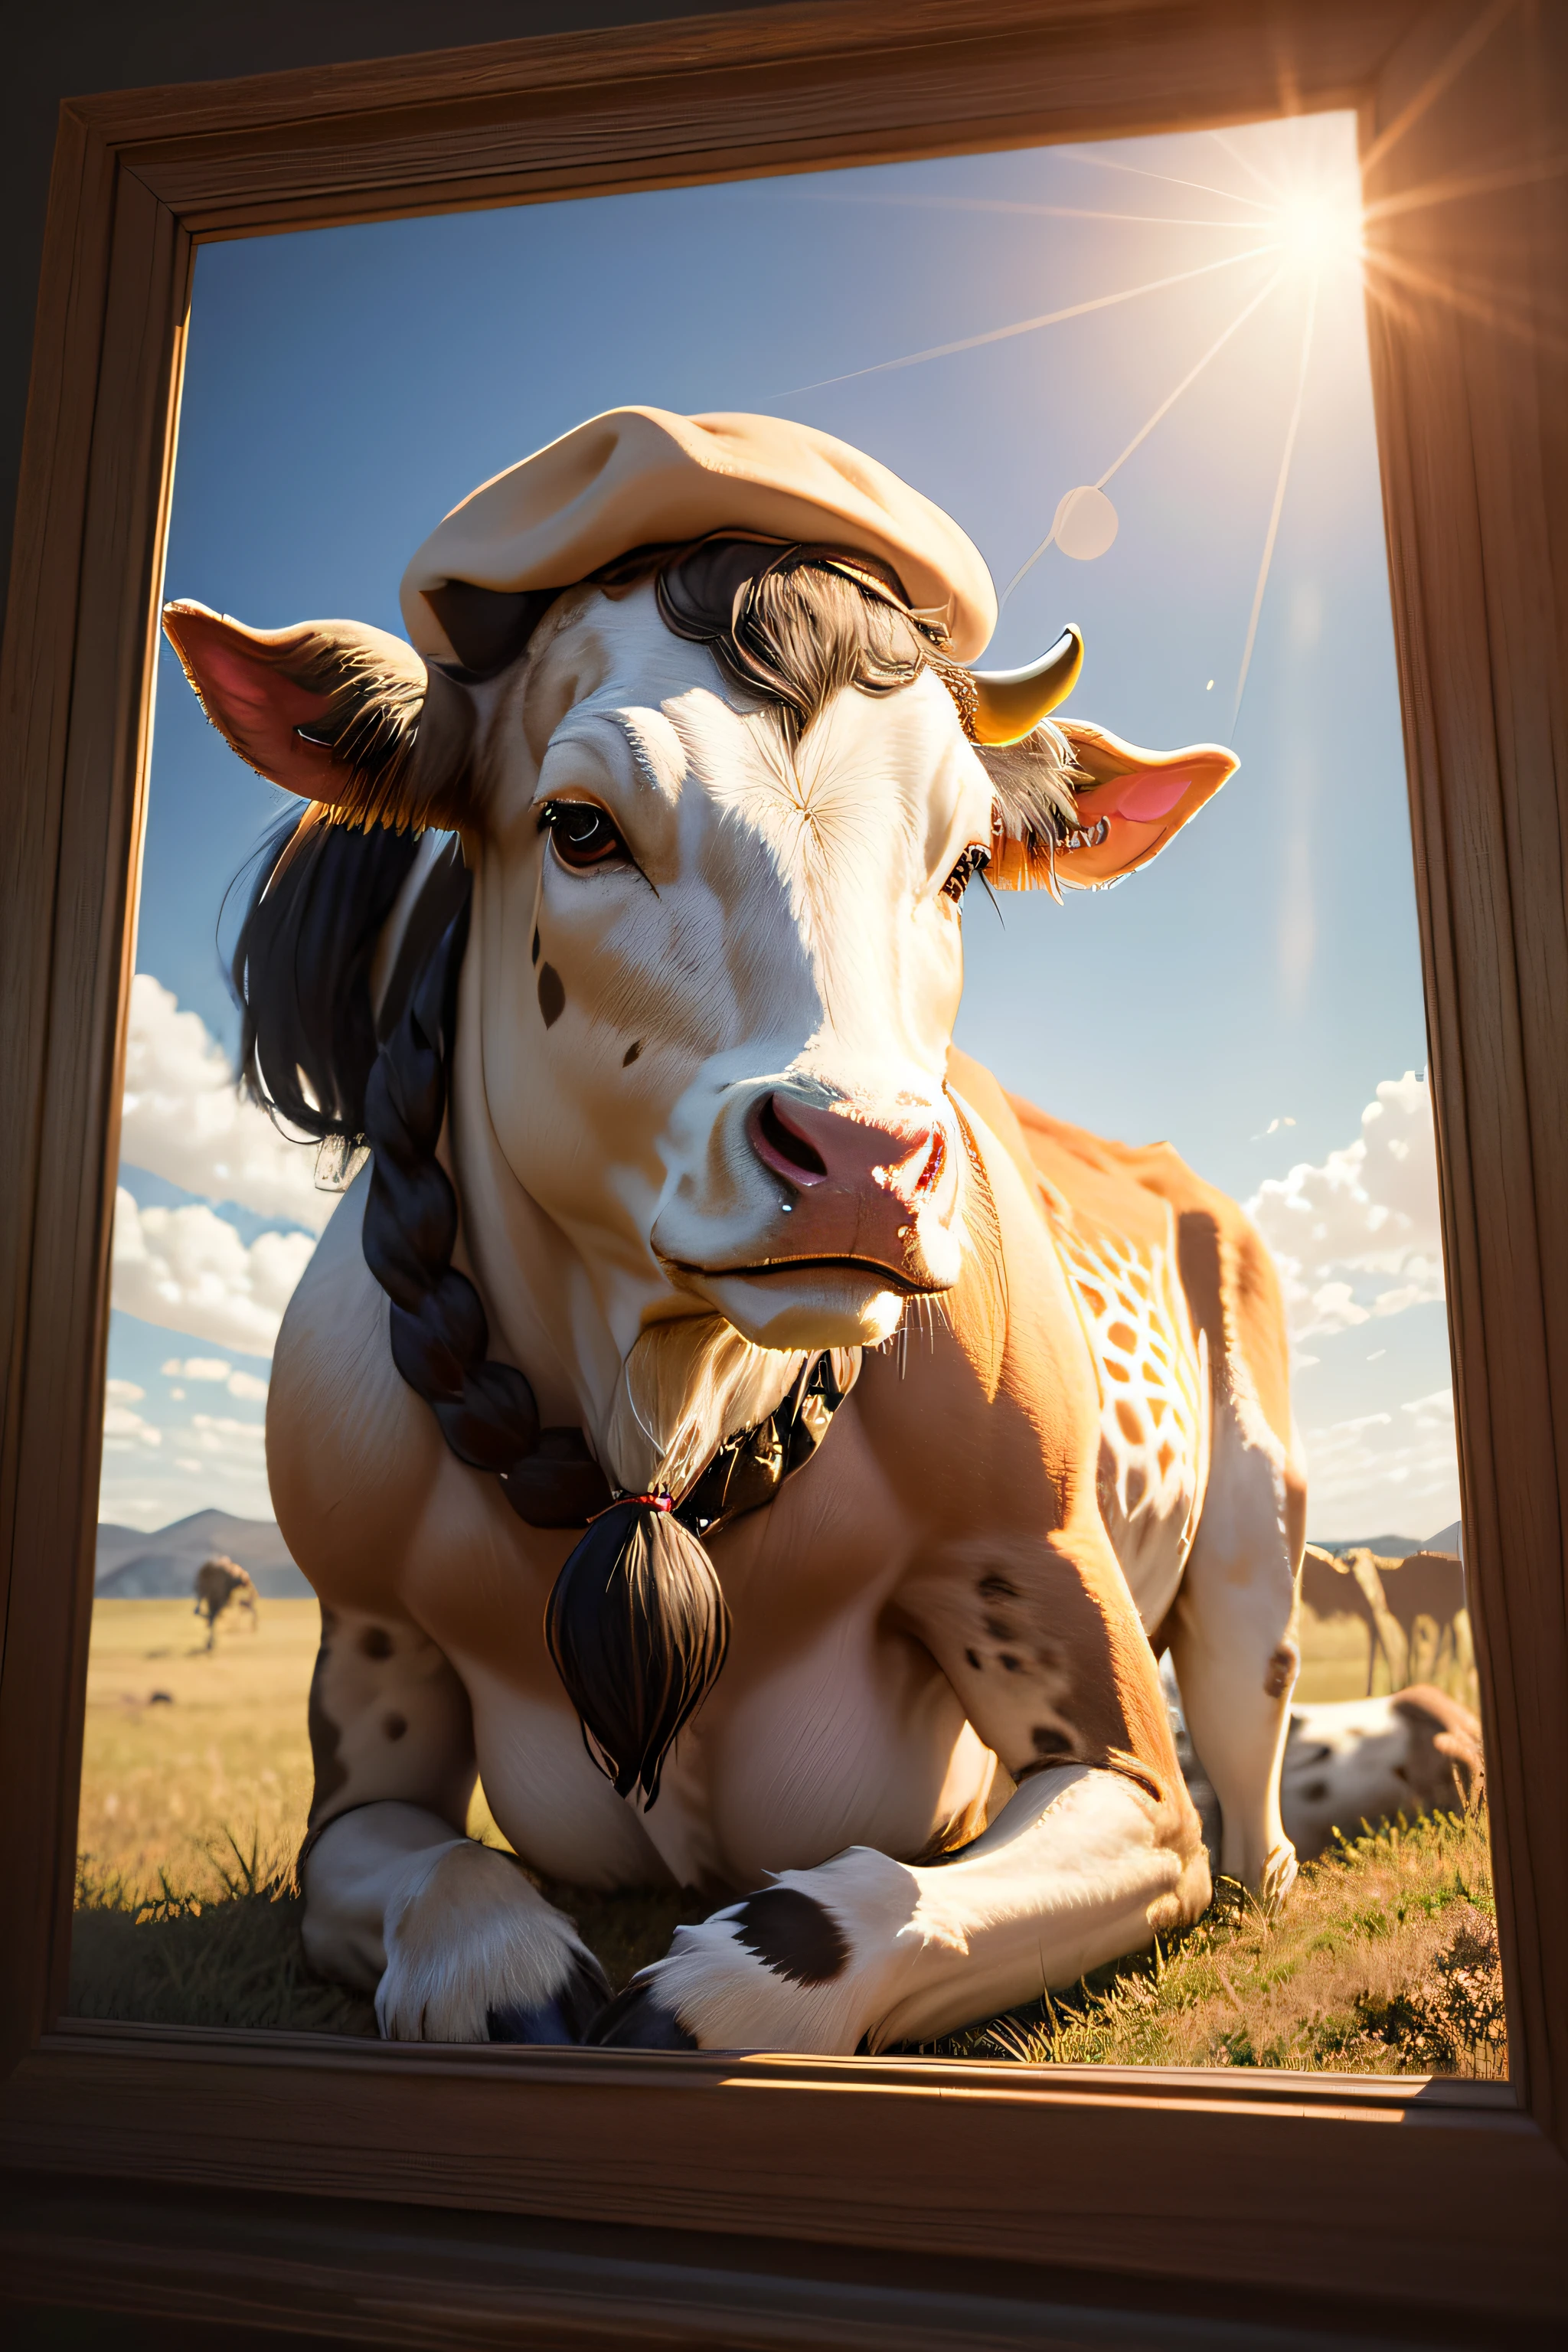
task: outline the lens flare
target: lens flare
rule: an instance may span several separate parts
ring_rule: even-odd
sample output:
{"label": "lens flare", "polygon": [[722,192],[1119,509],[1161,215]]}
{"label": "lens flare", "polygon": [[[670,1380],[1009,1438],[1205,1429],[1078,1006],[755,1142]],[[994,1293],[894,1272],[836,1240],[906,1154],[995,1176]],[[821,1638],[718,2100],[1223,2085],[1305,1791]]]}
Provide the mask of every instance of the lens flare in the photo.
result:
{"label": "lens flare", "polygon": [[1354,190],[1338,180],[1318,186],[1306,185],[1280,198],[1273,219],[1269,224],[1286,260],[1317,270],[1337,262],[1359,264],[1363,255],[1363,230],[1361,206]]}

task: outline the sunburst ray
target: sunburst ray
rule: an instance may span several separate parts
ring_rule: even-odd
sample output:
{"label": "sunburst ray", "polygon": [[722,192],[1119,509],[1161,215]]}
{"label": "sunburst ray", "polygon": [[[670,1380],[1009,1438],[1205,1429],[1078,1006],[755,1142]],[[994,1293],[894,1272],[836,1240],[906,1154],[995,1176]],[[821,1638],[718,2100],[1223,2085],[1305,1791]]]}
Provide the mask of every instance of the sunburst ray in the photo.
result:
{"label": "sunburst ray", "polygon": [[1295,394],[1247,633],[1231,722],[1233,731],[1238,718],[1255,645],[1302,412],[1316,321],[1319,280],[1315,272],[1310,284]]}
{"label": "sunburst ray", "polygon": [[789,397],[866,377],[917,365],[1047,328],[1092,312],[1113,307],[1270,254],[1277,247],[1266,244],[1134,287],[910,354],[875,363],[793,388]]}

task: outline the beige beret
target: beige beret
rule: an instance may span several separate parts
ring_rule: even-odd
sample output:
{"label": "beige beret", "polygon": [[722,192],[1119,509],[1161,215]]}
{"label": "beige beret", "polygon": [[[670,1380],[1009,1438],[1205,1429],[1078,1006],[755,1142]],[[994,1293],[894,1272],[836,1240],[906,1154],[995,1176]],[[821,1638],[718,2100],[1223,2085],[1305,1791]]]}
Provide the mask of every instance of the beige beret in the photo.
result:
{"label": "beige beret", "polygon": [[947,626],[951,656],[970,662],[984,648],[996,622],[996,600],[987,566],[970,540],[943,511],[877,461],[825,433],[783,419],[739,414],[690,416],[630,406],[595,416],[482,485],[447,516],[413,558],[402,580],[401,608],[413,645],[426,658],[451,662],[455,650],[426,595],[456,582],[509,593],[566,587],[637,546],[694,539],[730,528],[794,541],[821,541],[875,555],[893,568],[914,607]]}

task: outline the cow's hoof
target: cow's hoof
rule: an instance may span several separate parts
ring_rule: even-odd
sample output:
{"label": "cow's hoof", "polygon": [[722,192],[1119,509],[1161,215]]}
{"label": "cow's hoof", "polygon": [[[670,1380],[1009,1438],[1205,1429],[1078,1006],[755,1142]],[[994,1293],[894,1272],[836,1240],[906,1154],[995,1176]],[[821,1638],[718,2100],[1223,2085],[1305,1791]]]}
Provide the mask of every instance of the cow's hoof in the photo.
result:
{"label": "cow's hoof", "polygon": [[487,2013],[488,2038],[490,2042],[541,2045],[578,2044],[588,2037],[588,2028],[604,2010],[609,1987],[597,1965],[574,1956],[566,1981],[551,1999],[528,2010],[516,2005],[489,2009]]}
{"label": "cow's hoof", "polygon": [[584,2035],[585,2042],[602,2046],[664,2050],[693,2050],[700,2045],[672,2012],[655,2000],[650,1987],[634,1982],[602,2008]]}

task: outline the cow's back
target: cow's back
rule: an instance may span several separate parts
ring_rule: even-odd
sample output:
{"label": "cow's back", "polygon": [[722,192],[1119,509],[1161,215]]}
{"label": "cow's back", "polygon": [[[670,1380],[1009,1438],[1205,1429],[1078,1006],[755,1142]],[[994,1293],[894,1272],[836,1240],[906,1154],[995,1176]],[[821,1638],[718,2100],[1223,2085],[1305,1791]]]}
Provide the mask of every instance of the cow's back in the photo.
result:
{"label": "cow's back", "polygon": [[1165,1240],[1167,1207],[1175,1220],[1179,1275],[1195,1326],[1207,1336],[1211,1362],[1218,1365],[1240,1354],[1271,1430],[1287,1445],[1290,1436],[1289,1367],[1283,1302],[1272,1260],[1254,1226],[1234,1201],[1194,1173],[1168,1142],[1132,1147],[1096,1136],[1005,1091],[984,1067],[955,1051],[950,1058],[951,1080],[987,1121],[1040,1192],[1045,1211],[1120,1234],[1145,1251]]}

